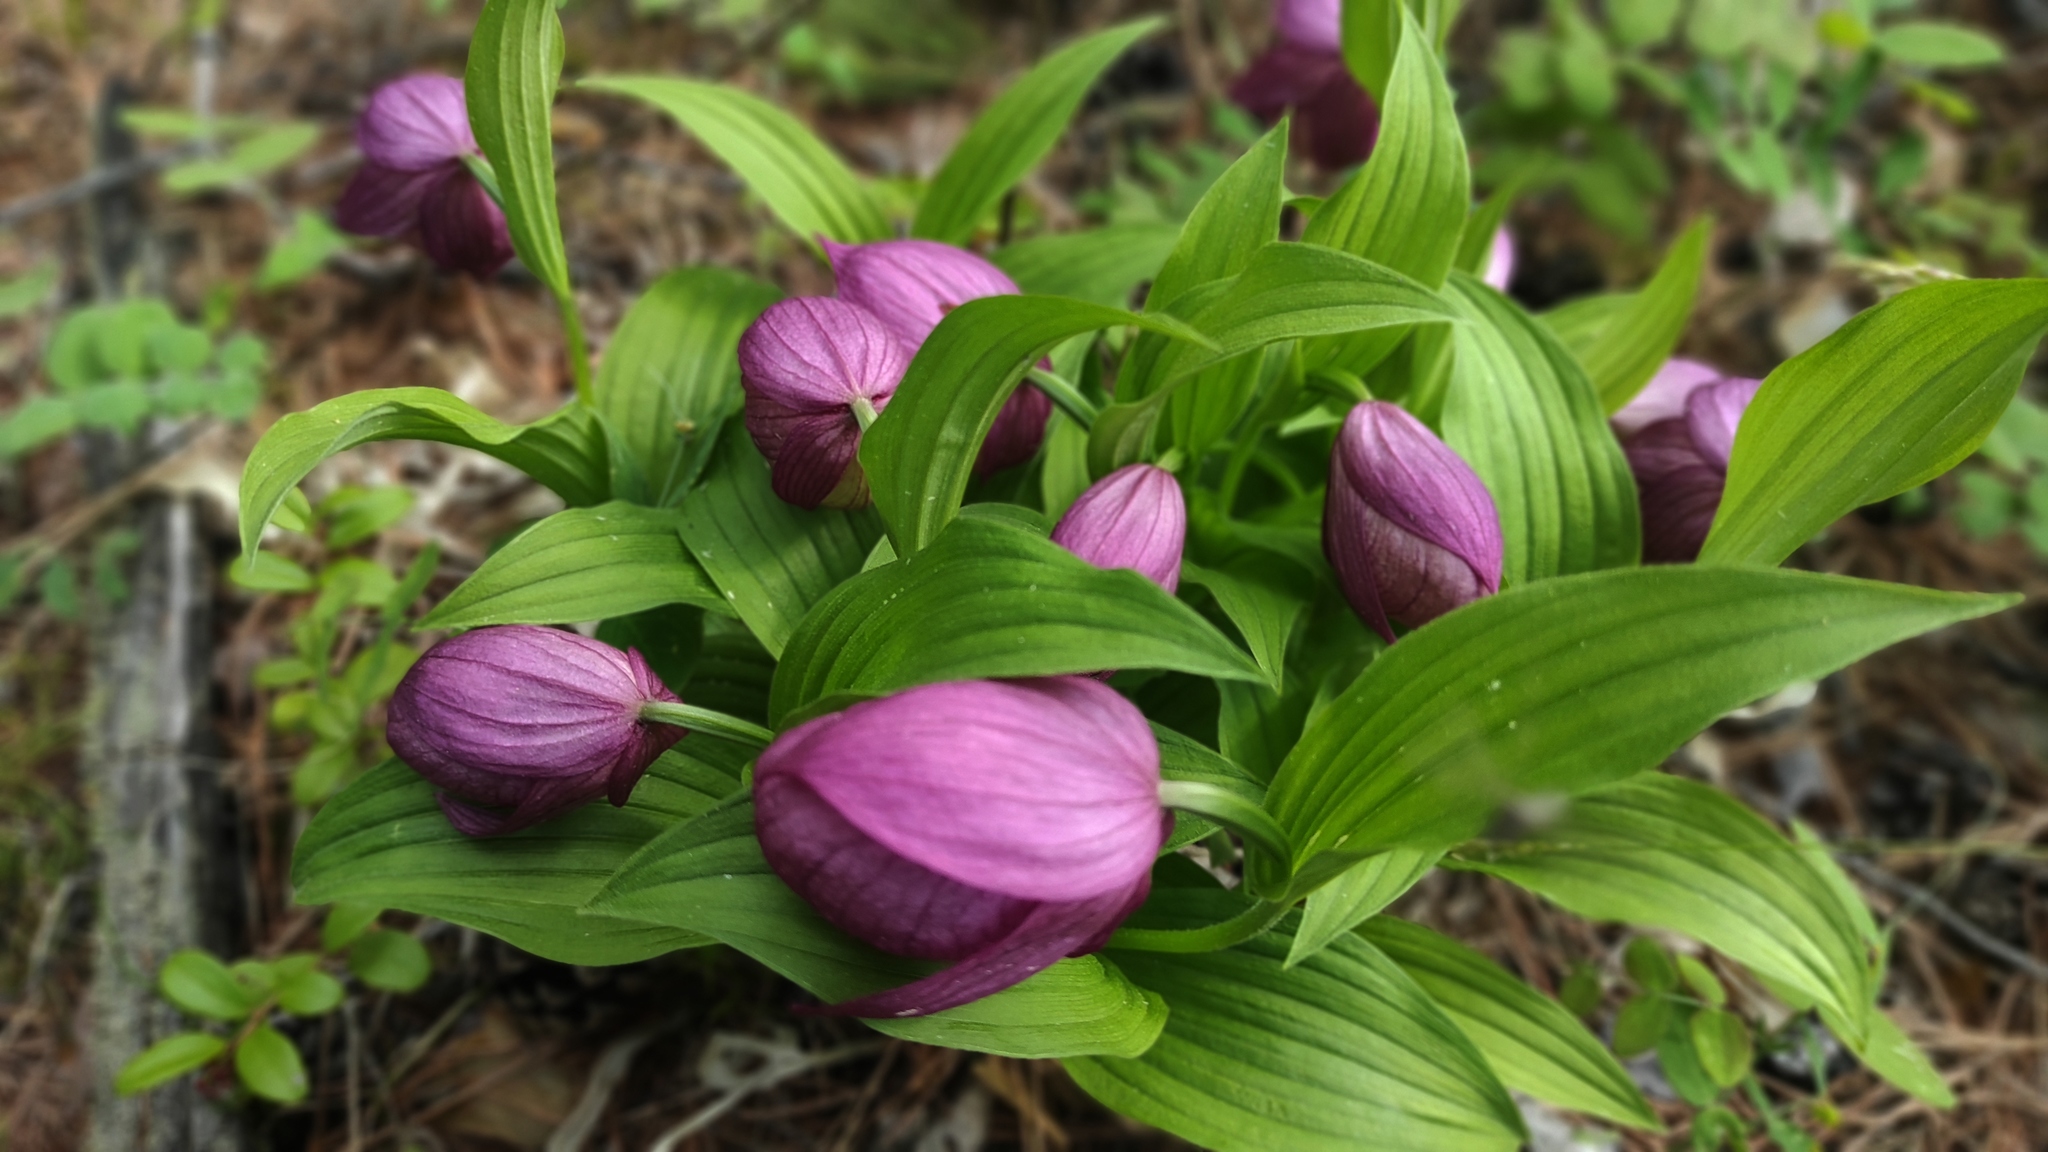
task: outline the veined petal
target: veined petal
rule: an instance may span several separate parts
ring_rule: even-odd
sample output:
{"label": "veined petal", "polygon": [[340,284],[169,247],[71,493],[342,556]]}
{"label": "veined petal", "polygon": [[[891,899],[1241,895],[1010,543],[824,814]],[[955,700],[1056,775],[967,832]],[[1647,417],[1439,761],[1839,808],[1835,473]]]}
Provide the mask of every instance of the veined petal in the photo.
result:
{"label": "veined petal", "polygon": [[842,300],[824,297],[795,297],[772,305],[750,326],[740,341],[738,355],[749,412],[760,402],[801,414],[849,413],[852,400],[865,397],[879,409],[901,380],[911,358],[885,324],[871,312]]}
{"label": "veined petal", "polygon": [[1036,454],[1043,441],[1052,406],[1050,398],[1037,388],[1025,383],[1015,390],[1000,410],[976,457],[974,473],[984,478],[995,473],[1027,462]]}
{"label": "veined petal", "polygon": [[403,171],[425,171],[479,151],[468,121],[463,81],[453,77],[418,73],[384,85],[373,94],[357,124],[356,135],[359,148],[370,163]]}
{"label": "veined petal", "polygon": [[421,207],[428,193],[448,176],[445,168],[408,172],[366,162],[354,174],[335,206],[335,224],[343,230],[361,236],[399,237],[416,230]]}
{"label": "veined petal", "polygon": [[982,297],[1018,293],[1017,284],[993,264],[964,249],[930,240],[906,239],[851,245],[823,241],[837,281],[837,298],[872,312],[898,339],[908,355],[913,355],[928,335],[953,308]]}
{"label": "veined petal", "polygon": [[453,271],[466,272],[480,279],[496,274],[514,255],[505,215],[478,181],[465,169],[455,167],[425,193],[419,216],[420,245],[438,266]]}

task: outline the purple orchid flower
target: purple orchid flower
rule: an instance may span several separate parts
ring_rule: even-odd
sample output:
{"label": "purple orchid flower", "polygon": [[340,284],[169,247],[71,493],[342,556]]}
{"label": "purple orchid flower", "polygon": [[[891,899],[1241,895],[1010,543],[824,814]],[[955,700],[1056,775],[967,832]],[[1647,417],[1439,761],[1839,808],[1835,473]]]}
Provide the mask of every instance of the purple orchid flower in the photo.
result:
{"label": "purple orchid flower", "polygon": [[1097,568],[1132,568],[1171,593],[1177,589],[1187,523],[1185,499],[1174,474],[1153,465],[1139,463],[1121,468],[1093,484],[1072,504],[1050,534],[1052,540]]}
{"label": "purple orchid flower", "polygon": [[1230,87],[1230,98],[1264,123],[1275,123],[1288,108],[1294,109],[1293,139],[1319,167],[1333,171],[1359,163],[1371,154],[1379,129],[1379,114],[1374,102],[1351,74],[1341,55],[1341,0],[1277,0],[1272,14],[1277,38]]}
{"label": "purple orchid flower", "polygon": [[955,682],[923,686],[816,719],[782,734],[757,760],[753,784],[757,832],[766,859],[777,874],[835,926],[887,953],[952,965],[913,983],[825,1008],[827,1014],[870,1017],[924,1016],[976,1000],[1020,982],[1062,958],[1096,951],[1149,894],[1150,870],[1173,822],[1159,802],[1159,752],[1146,720],[1134,705],[1104,685],[1077,676],[1031,680]]}
{"label": "purple orchid flower", "polygon": [[1640,394],[1612,418],[1638,487],[1643,529],[1644,563],[1686,563],[1696,558],[1708,535],[1726,483],[1728,466],[1740,420],[1762,384],[1756,379],[1728,377],[1708,365],[1676,358],[1669,360]]}
{"label": "purple orchid flower", "polygon": [[1393,622],[1414,628],[1499,589],[1504,551],[1497,509],[1487,488],[1473,469],[1417,419],[1395,404],[1368,400],[1349,412],[1334,446],[1323,524],[1323,547],[1355,612],[1390,643],[1394,642]]}
{"label": "purple orchid flower", "polygon": [[642,720],[640,708],[648,702],[679,702],[641,656],[570,632],[540,627],[513,625],[478,629],[438,643],[416,662],[393,692],[388,707],[387,739],[398,757],[441,791],[437,799],[454,827],[468,836],[494,836],[520,831],[604,796],[622,807],[647,767],[686,733],[684,729]]}
{"label": "purple orchid flower", "polygon": [[746,331],[738,346],[747,429],[771,467],[771,487],[781,499],[801,507],[865,507],[871,496],[856,454],[865,424],[885,407],[910,362],[895,335],[871,312],[840,299],[802,296],[771,305]]}
{"label": "purple orchid flower", "polygon": [[484,278],[498,271],[514,255],[507,224],[500,208],[464,163],[464,157],[481,154],[468,122],[462,81],[438,75],[413,75],[382,86],[374,94],[357,124],[356,137],[365,161],[345,189],[335,211],[338,226],[358,235],[389,237],[412,236],[439,267]]}
{"label": "purple orchid flower", "polygon": [[[823,241],[837,280],[837,297],[873,312],[904,345],[907,355],[912,356],[952,308],[981,297],[1019,293],[1018,285],[993,264],[966,250],[935,241],[908,239],[849,245]],[[1029,384],[1018,387],[999,413],[976,458],[975,473],[983,477],[1028,461],[1041,445],[1052,406],[1050,398]]]}

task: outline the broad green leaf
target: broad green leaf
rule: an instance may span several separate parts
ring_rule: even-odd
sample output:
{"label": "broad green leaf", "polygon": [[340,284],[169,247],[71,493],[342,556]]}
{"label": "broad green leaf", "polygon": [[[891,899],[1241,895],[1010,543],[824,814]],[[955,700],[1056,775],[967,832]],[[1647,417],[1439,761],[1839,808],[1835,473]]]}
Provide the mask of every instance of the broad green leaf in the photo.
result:
{"label": "broad green leaf", "polygon": [[[1241,766],[1201,742],[1154,722],[1151,726],[1159,748],[1162,779],[1210,784],[1234,793],[1256,805],[1264,804],[1265,784]],[[1216,824],[1187,812],[1175,812],[1175,829],[1161,852],[1170,853],[1181,846],[1198,840],[1216,830]]]}
{"label": "broad green leaf", "polygon": [[1419,24],[1434,52],[1441,52],[1462,0],[1353,0],[1342,5],[1341,41],[1343,57],[1352,74],[1379,105],[1385,103],[1387,86],[1403,31],[1402,8],[1406,8]]}
{"label": "broad green leaf", "polygon": [[1541,314],[1537,317],[1558,337],[1582,365],[1590,352],[1605,336],[1616,318],[1631,309],[1635,293],[1613,292],[1580,297]]}
{"label": "broad green leaf", "polygon": [[32,311],[47,300],[60,279],[61,267],[56,260],[46,260],[18,276],[0,283],[0,319],[9,319]]}
{"label": "broad green leaf", "polygon": [[1468,321],[1455,329],[1456,360],[1452,368],[1442,416],[1444,440],[1472,466],[1487,486],[1499,511],[1504,548],[1502,582],[1509,587],[1561,575],[1634,564],[1641,548],[1637,494],[1627,463],[1594,391],[1576,362],[1552,335],[1508,298],[1461,272],[1453,276],[1445,294],[1461,307]]}
{"label": "broad green leaf", "polygon": [[1749,1073],[1754,1053],[1748,1028],[1738,1016],[1724,1010],[1708,1008],[1695,1011],[1689,1019],[1688,1029],[1694,1052],[1703,1072],[1718,1087],[1724,1089],[1734,1087]]}
{"label": "broad green leaf", "polygon": [[1972,28],[1940,21],[1910,20],[1890,25],[1878,31],[1873,42],[1877,49],[1905,64],[1934,68],[1975,68],[1998,64],[2005,59],[2005,51],[1999,41]]}
{"label": "broad green leaf", "polygon": [[1484,280],[1489,267],[1495,237],[1502,227],[1513,202],[1522,190],[1520,181],[1510,181],[1497,188],[1468,215],[1461,230],[1458,249],[1452,267]]}
{"label": "broad green leaf", "polygon": [[1614,1058],[1561,1004],[1531,988],[1473,949],[1422,926],[1382,915],[1365,922],[1357,931],[1402,967],[1474,1042],[1505,1085],[1549,1103],[1638,1128],[1657,1130],[1662,1126],[1627,1073]]}
{"label": "broad green leaf", "polygon": [[311,591],[317,586],[314,576],[300,565],[276,553],[260,551],[229,562],[228,577],[237,586],[255,591],[294,593]]}
{"label": "broad green leaf", "polygon": [[1151,284],[1145,305],[1152,311],[1166,308],[1192,288],[1239,275],[1248,268],[1257,251],[1276,240],[1283,199],[1288,127],[1285,121],[1269,130],[1218,178],[1196,205],[1181,230],[1177,244]]}
{"label": "broad green leaf", "polygon": [[1117,309],[1060,297],[992,296],[969,302],[952,310],[925,340],[885,410],[863,436],[859,456],[880,514],[900,555],[909,555],[929,545],[958,510],[980,446],[1001,408],[1028,369],[1056,345],[1077,334],[1128,324],[1197,339],[1188,328],[1169,318],[1139,316]]}
{"label": "broad green leaf", "polygon": [[413,508],[414,496],[410,488],[394,485],[368,489],[346,484],[321,501],[316,513],[326,524],[325,537],[330,550],[345,549],[371,538],[400,521]]}
{"label": "broad green leaf", "polygon": [[287,415],[272,425],[252,451],[244,472],[240,501],[240,525],[244,555],[253,553],[265,525],[298,483],[324,459],[365,443],[406,439],[434,441],[479,450],[519,469],[573,505],[596,504],[608,497],[608,457],[602,430],[586,408],[576,404],[529,425],[504,425],[442,389],[409,387],[355,392],[328,400],[305,412]]}
{"label": "broad green leaf", "polygon": [[58,395],[39,395],[32,397],[0,416],[0,460],[11,459],[70,433],[80,422],[78,408],[81,397]]}
{"label": "broad green leaf", "polygon": [[624,616],[667,604],[692,604],[730,613],[729,603],[681,544],[678,513],[615,501],[592,507],[563,510],[538,522],[490,555],[480,567],[420,621],[418,627],[431,630],[466,629],[489,625],[582,623]]}
{"label": "broad green leaf", "polygon": [[376,923],[383,910],[376,905],[349,901],[339,901],[330,908],[322,925],[321,948],[332,953],[346,947]]}
{"label": "broad green leaf", "polygon": [[774,287],[728,269],[703,266],[677,269],[654,284],[634,303],[607,346],[595,380],[594,403],[607,420],[614,445],[633,462],[640,492],[615,491],[614,495],[665,508],[677,504],[705,465],[723,422],[741,407],[735,352],[742,333],[781,294]]}
{"label": "broad green leaf", "polygon": [[[1109,955],[1140,985],[1163,996],[1172,1009],[1158,1042],[1138,1058],[1067,1059],[1066,1068],[1081,1087],[1110,1108],[1219,1152],[1321,1151],[1443,1152],[1518,1148],[1523,1132],[1513,1103],[1468,1039],[1396,964],[1358,936],[1347,936],[1294,970],[1282,966],[1293,924],[1290,916],[1278,930],[1226,951],[1192,954],[1114,951]],[[1228,893],[1197,889],[1157,889],[1137,918],[1147,927],[1193,927],[1221,921],[1243,906]]]}
{"label": "broad green leaf", "polygon": [[382,991],[408,993],[421,987],[432,974],[431,959],[422,944],[410,934],[386,929],[366,932],[350,946],[347,961],[350,970],[368,987]]}
{"label": "broad green leaf", "polygon": [[289,163],[318,142],[321,132],[319,124],[288,122],[266,129],[234,145],[225,156],[197,159],[178,164],[165,171],[163,181],[166,190],[180,196],[228,186],[265,175]]}
{"label": "broad green leaf", "polygon": [[563,61],[563,33],[553,0],[487,0],[473,33],[464,79],[469,119],[479,146],[492,165],[515,252],[526,266],[563,301],[570,299],[569,270],[559,222],[551,132],[551,109]]}
{"label": "broad green leaf", "polygon": [[1588,343],[1565,341],[1586,371],[1607,414],[1616,412],[1638,393],[1670,355],[1690,319],[1712,229],[1712,219],[1700,218],[1673,244],[1656,274],[1640,291],[1624,296]]}
{"label": "broad green leaf", "polygon": [[300,1016],[321,1016],[339,1005],[344,997],[344,989],[338,980],[324,972],[311,968],[281,975],[275,989],[279,1007],[285,1011]]}
{"label": "broad green leaf", "polygon": [[1290,968],[1306,960],[1343,935],[1367,923],[1436,867],[1443,850],[1395,848],[1364,859],[1309,895],[1285,964]]}
{"label": "broad green leaf", "polygon": [[1609,23],[1618,42],[1625,48],[1641,48],[1662,42],[1673,33],[1680,10],[1680,0],[1629,0],[1607,8]]}
{"label": "broad green leaf", "polygon": [[1202,585],[1215,597],[1217,604],[1242,635],[1251,654],[1275,691],[1281,690],[1286,651],[1295,624],[1307,606],[1302,596],[1286,587],[1258,565],[1243,562],[1228,569],[1212,569],[1185,562],[1182,567],[1182,582]]}
{"label": "broad green leaf", "polygon": [[1179,233],[1171,224],[1150,221],[1115,224],[1085,231],[1035,237],[1001,248],[989,258],[1028,294],[1072,297],[1108,307],[1129,307],[1134,287],[1154,276],[1175,245]]}
{"label": "broad green leaf", "polygon": [[219,1021],[238,1021],[246,1017],[258,1002],[259,994],[235,976],[225,964],[209,953],[194,949],[176,951],[167,958],[158,973],[157,989],[172,1005],[189,1014]]}
{"label": "broad green leaf", "polygon": [[[1938,1070],[1933,1067],[1925,1053],[1883,1012],[1875,1010],[1866,1015],[1867,1039],[1856,1055],[1877,1075],[1915,1097],[1938,1108],[1953,1108],[1956,1102],[1954,1094]],[[1832,1031],[1837,1031],[1830,1011],[1824,1010],[1822,1015]]]}
{"label": "broad green leaf", "polygon": [[740,425],[729,422],[704,483],[680,511],[683,543],[725,597],[729,609],[743,621],[770,655],[779,657],[805,613],[845,579],[859,572],[881,531],[872,512],[806,511],[783,502],[771,489],[769,467]]}
{"label": "broad green leaf", "polygon": [[1718,717],[1796,680],[1813,679],[1900,639],[2011,605],[2012,597],[1952,594],[1804,572],[1667,566],[1602,572],[1538,582],[1468,605],[1409,634],[1382,654],[1311,723],[1274,780],[1267,804],[1296,846],[1300,893],[1354,861],[1392,846],[1448,847],[1482,831],[1496,806],[1518,796],[1583,792],[1648,769]]}
{"label": "broad green leaf", "polygon": [[319,270],[330,257],[349,249],[351,241],[323,216],[309,209],[298,209],[290,230],[273,244],[256,277],[255,285],[259,291],[270,291],[297,283]]}
{"label": "broad green leaf", "polygon": [[771,723],[782,726],[793,713],[827,696],[879,696],[917,684],[966,679],[1084,673],[1121,668],[1160,668],[1231,679],[1263,680],[1259,667],[1195,611],[1134,571],[1098,569],[1028,528],[970,513],[950,524],[929,549],[863,573],[822,599],[793,634],[777,668],[770,708]]}
{"label": "broad green leaf", "polygon": [[227,1043],[223,1037],[199,1032],[183,1032],[174,1034],[159,1041],[124,1064],[113,1081],[116,1094],[126,1096],[147,1090],[205,1066],[226,1051]]}
{"label": "broad green leaf", "polygon": [[807,242],[820,235],[843,244],[889,239],[891,228],[872,195],[838,157],[792,116],[761,98],[731,87],[666,76],[598,76],[580,81],[578,86],[638,98],[668,113],[735,170],[790,229]]}
{"label": "broad green leaf", "polygon": [[238,1079],[254,1095],[277,1103],[292,1104],[304,1098],[308,1088],[307,1074],[297,1049],[290,1041],[268,1024],[261,1024],[241,1039],[235,1050],[234,1064]]}
{"label": "broad green leaf", "polygon": [[[650,842],[593,897],[588,910],[605,916],[642,919],[672,932],[703,933],[742,951],[831,1003],[909,982],[940,967],[884,955],[832,927],[772,872],[754,836],[752,802],[736,799]],[[996,995],[928,1017],[864,1022],[881,1032],[915,1041],[1024,1058],[1085,1054],[1134,1055],[1152,1045],[1168,1012],[1159,997],[1138,987],[1105,959],[1093,955],[1065,960]]]}
{"label": "broad green leaf", "polygon": [[1700,557],[1703,563],[1773,565],[1844,513],[1924,484],[1962,461],[1984,440],[2009,405],[2036,345],[2048,324],[2048,279],[1937,282],[1911,289],[1859,315],[1830,337],[1772,372],[1741,420],[1716,521]]}
{"label": "broad green leaf", "polygon": [[650,766],[624,810],[599,802],[521,833],[485,839],[462,836],[446,821],[431,786],[395,759],[369,772],[321,807],[294,850],[295,899],[306,905],[345,901],[430,915],[482,931],[536,954],[564,963],[595,965],[626,963],[705,943],[703,936],[625,920],[579,914],[579,908],[629,856],[662,831],[709,808],[737,788],[744,755],[737,746],[701,737],[689,737]]}
{"label": "broad green leaf", "polygon": [[1154,17],[1128,22],[1085,37],[1046,57],[987,106],[949,155],[922,200],[911,229],[912,236],[963,245],[1002,196],[1050,151],[1100,74],[1135,41],[1159,28],[1163,21]]}

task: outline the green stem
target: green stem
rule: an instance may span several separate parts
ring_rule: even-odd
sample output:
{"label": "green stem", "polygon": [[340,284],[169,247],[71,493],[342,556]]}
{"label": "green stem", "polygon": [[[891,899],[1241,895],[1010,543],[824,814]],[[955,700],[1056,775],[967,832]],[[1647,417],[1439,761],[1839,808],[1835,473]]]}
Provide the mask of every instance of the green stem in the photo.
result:
{"label": "green stem", "polygon": [[1169,447],[1154,460],[1154,466],[1171,473],[1178,473],[1187,462],[1185,452],[1178,446]]}
{"label": "green stem", "polygon": [[1361,404],[1372,399],[1370,391],[1359,375],[1333,367],[1320,368],[1308,377],[1309,385],[1328,393]]}
{"label": "green stem", "polygon": [[1151,929],[1119,928],[1105,946],[1112,948],[1185,954],[1218,951],[1257,937],[1273,926],[1288,910],[1288,905],[1261,900],[1230,920],[1198,929]]}
{"label": "green stem", "polygon": [[855,395],[848,404],[862,432],[866,431],[874,422],[878,418],[878,414],[871,401],[865,396]]}
{"label": "green stem", "polygon": [[565,287],[558,299],[567,345],[566,352],[578,401],[587,406],[594,404],[594,396],[586,337],[572,292]]}
{"label": "green stem", "polygon": [[687,728],[693,731],[747,745],[757,749],[766,747],[774,738],[773,732],[750,722],[718,712],[680,703],[649,701],[640,707],[640,719]]}
{"label": "green stem", "polygon": [[1084,428],[1091,428],[1099,412],[1098,408],[1084,396],[1076,385],[1052,372],[1039,368],[1033,368],[1026,374],[1032,383],[1053,400],[1060,409]]}
{"label": "green stem", "polygon": [[1247,852],[1246,866],[1248,886],[1258,894],[1284,890],[1293,856],[1286,833],[1261,806],[1236,793],[1216,785],[1192,781],[1167,780],[1159,785],[1160,803],[1167,808],[1191,813],[1236,832],[1253,852]]}

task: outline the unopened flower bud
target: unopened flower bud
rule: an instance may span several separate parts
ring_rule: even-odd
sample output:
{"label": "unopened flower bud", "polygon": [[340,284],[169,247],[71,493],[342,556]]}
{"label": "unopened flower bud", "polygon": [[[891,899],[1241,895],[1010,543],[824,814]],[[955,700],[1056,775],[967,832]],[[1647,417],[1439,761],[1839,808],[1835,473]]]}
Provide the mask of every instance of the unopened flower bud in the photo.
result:
{"label": "unopened flower bud", "polygon": [[1506,292],[1511,284],[1516,263],[1516,248],[1511,234],[1507,228],[1501,226],[1495,233],[1489,249],[1488,260],[1482,275],[1483,282],[1498,291]]}
{"label": "unopened flower bud", "polygon": [[437,266],[482,277],[495,273],[514,255],[505,215],[467,166],[464,158],[481,154],[468,122],[463,82],[437,75],[413,75],[382,86],[373,95],[357,124],[356,136],[364,161],[335,207],[336,223],[355,234],[390,237],[413,236]]}
{"label": "unopened flower bud", "polygon": [[921,1016],[973,1001],[1015,984],[1062,958],[1096,950],[1149,893],[1150,870],[1172,824],[1159,799],[1159,751],[1147,722],[1135,706],[1104,685],[1075,676],[1032,680],[954,682],[923,686],[810,721],[780,736],[757,760],[753,784],[757,833],[767,862],[787,884],[836,926],[884,952],[953,965],[910,984],[829,1007],[830,1014],[876,1017]]}
{"label": "unopened flower bud", "polygon": [[1492,497],[1474,470],[1418,420],[1395,404],[1370,400],[1355,407],[1345,419],[1333,451],[1323,525],[1323,545],[1349,603],[1363,620],[1391,643],[1394,622],[1412,629],[1499,589],[1503,551],[1499,517]]}
{"label": "unopened flower bud", "polygon": [[1186,507],[1182,491],[1172,473],[1150,464],[1138,463],[1121,468],[1093,484],[1068,509],[1051,533],[1051,540],[1100,569],[1132,568],[1170,592],[1176,591],[1186,534]]}
{"label": "unopened flower bud", "polygon": [[[1017,294],[1020,289],[1005,273],[973,252],[937,241],[907,239],[848,245],[823,241],[837,280],[837,297],[871,311],[900,339],[908,356],[913,356],[947,314],[964,303],[987,296]],[[982,477],[1028,461],[1040,447],[1051,410],[1051,399],[1027,384],[1016,389],[999,413],[976,459],[975,472]]]}
{"label": "unopened flower bud", "polygon": [[1725,487],[1728,466],[1739,423],[1762,383],[1754,379],[1725,377],[1707,365],[1673,359],[1613,420],[1637,484],[1643,529],[1644,563],[1685,563],[1696,558],[1710,530]]}
{"label": "unopened flower bud", "polygon": [[477,629],[441,642],[419,659],[402,679],[389,701],[387,739],[398,757],[441,791],[438,800],[454,827],[470,836],[513,833],[567,812],[603,795],[622,807],[648,765],[686,733],[682,728],[644,721],[639,712],[646,702],[678,702],[639,654],[557,629],[515,625]]}
{"label": "unopened flower bud", "polygon": [[744,423],[760,451],[771,464],[771,487],[781,499],[801,507],[857,508],[869,503],[868,486],[856,455],[865,425],[888,403],[910,360],[893,334],[869,311],[839,299],[801,296],[772,305],[748,329],[737,346],[745,400]]}

